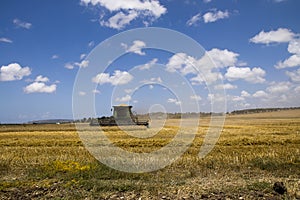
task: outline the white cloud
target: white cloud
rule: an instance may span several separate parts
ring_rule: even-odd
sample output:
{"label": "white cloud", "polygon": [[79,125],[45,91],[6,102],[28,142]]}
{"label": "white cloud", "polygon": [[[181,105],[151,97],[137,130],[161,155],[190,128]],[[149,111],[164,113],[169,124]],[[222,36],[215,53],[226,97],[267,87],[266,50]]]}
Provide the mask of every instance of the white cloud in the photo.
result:
{"label": "white cloud", "polygon": [[204,3],[209,3],[213,0],[203,0]]}
{"label": "white cloud", "polygon": [[269,87],[268,86],[266,90],[271,94],[281,93],[285,93],[289,91],[291,87],[291,83],[289,82],[275,82],[271,83],[271,85]]}
{"label": "white cloud", "polygon": [[209,56],[213,61],[215,63],[216,67],[220,68],[224,67],[233,66],[236,64],[238,59],[236,58],[240,55],[238,54],[233,52],[226,49],[222,50],[220,49],[214,48],[207,52]]}
{"label": "white cloud", "polygon": [[295,35],[291,30],[284,28],[278,28],[277,30],[273,31],[274,30],[267,32],[261,31],[261,32],[250,39],[250,42],[257,43],[267,44],[274,43],[280,43],[287,42],[291,41],[294,37]]}
{"label": "white cloud", "polygon": [[287,70],[286,74],[292,81],[296,82],[300,82],[300,68],[297,70],[292,72],[288,71]]}
{"label": "white cloud", "polygon": [[89,63],[89,61],[87,60],[83,60],[79,63],[80,62],[75,62],[74,65],[80,67],[80,68],[84,68],[88,67]]}
{"label": "white cloud", "polygon": [[214,87],[216,90],[220,90],[224,89],[227,90],[231,89],[235,89],[238,87],[235,85],[233,85],[229,83],[225,83],[227,84],[217,85]]}
{"label": "white cloud", "polygon": [[74,65],[70,63],[66,63],[64,67],[68,69],[74,69]]}
{"label": "white cloud", "polygon": [[[157,18],[166,13],[167,9],[160,4],[158,0],[143,0],[145,1],[137,0],[132,0],[128,1],[120,0],[81,0],[82,5],[88,5],[90,4],[94,6],[100,5],[100,6],[104,7],[112,13],[116,13],[106,21],[104,19],[103,21],[104,15],[101,16],[101,25],[116,29],[121,29],[128,25],[133,20],[139,17],[146,17],[150,18],[150,22]],[[150,23],[144,20],[144,23],[148,24]]]}
{"label": "white cloud", "polygon": [[153,59],[149,62],[145,64],[140,66],[139,69],[142,70],[146,70],[150,69],[153,65],[157,63],[158,59],[156,58]]}
{"label": "white cloud", "polygon": [[12,63],[6,66],[2,66],[0,69],[0,81],[9,81],[20,80],[25,76],[29,76],[31,73],[31,71],[29,67],[23,67],[23,68],[17,63]]}
{"label": "white cloud", "polygon": [[146,1],[134,0],[127,1],[121,0],[113,0],[115,1],[109,0],[81,0],[82,3],[86,5],[90,4],[94,5],[94,6],[98,4],[104,7],[110,11],[129,10],[143,11],[145,13],[149,15],[152,15],[156,17],[160,17],[162,14],[166,13],[166,9],[164,6],[160,5],[159,1],[155,0],[144,0]]}
{"label": "white cloud", "polygon": [[91,92],[95,94],[100,94],[101,92],[99,90],[95,89]]}
{"label": "white cloud", "polygon": [[[182,72],[183,74],[194,73],[196,72],[193,66],[194,64],[195,66],[196,59],[184,53],[176,53],[170,58],[166,66],[166,70],[170,72],[174,72],[178,70]],[[190,70],[185,70],[188,69]]]}
{"label": "white cloud", "polygon": [[58,59],[59,57],[59,56],[55,54],[53,55],[52,55],[51,59]]}
{"label": "white cloud", "polygon": [[85,55],[84,53],[80,55],[80,60],[84,59],[86,57],[86,53]]}
{"label": "white cloud", "polygon": [[180,105],[181,103],[182,102],[177,100],[177,99],[170,98],[166,101],[169,103],[174,103],[176,105]]}
{"label": "white cloud", "polygon": [[196,76],[190,79],[193,85],[201,84],[205,82],[210,83],[214,82],[219,79],[222,79],[222,74],[213,70],[216,68],[221,68],[235,66],[237,63],[239,54],[233,52],[226,49],[222,50],[220,49],[214,48],[204,53],[206,54],[197,60],[193,57],[188,55],[184,53],[177,53],[170,57],[168,62],[166,65],[166,71],[173,72],[178,71],[184,75],[191,74],[195,74]]}
{"label": "white cloud", "polygon": [[279,61],[275,66],[275,68],[280,69],[292,67],[300,66],[300,55],[296,55],[297,54],[290,56],[290,57],[282,62],[283,61]]}
{"label": "white cloud", "polygon": [[190,99],[194,100],[199,101],[202,99],[201,96],[197,95],[192,95],[191,94]]}
{"label": "white cloud", "polygon": [[120,97],[116,98],[117,103],[118,102],[127,102],[131,100],[131,96],[127,94],[128,95],[123,96],[125,97],[118,98]]}
{"label": "white cloud", "polygon": [[83,91],[79,91],[78,95],[81,96],[85,96],[86,94],[87,93]]}
{"label": "white cloud", "polygon": [[290,41],[288,46],[288,50],[290,53],[300,55],[300,39],[295,39]]}
{"label": "white cloud", "polygon": [[70,63],[66,63],[64,67],[71,70],[72,69],[76,68],[74,67],[76,66],[80,68],[84,68],[88,67],[89,63],[89,61],[87,60],[83,60],[80,62]]}
{"label": "white cloud", "polygon": [[132,45],[128,47],[128,45],[123,43],[121,43],[121,46],[124,47],[127,52],[130,52],[135,53],[139,55],[145,55],[145,52],[142,52],[142,49],[146,47],[146,46],[145,42],[144,42],[140,40],[135,40]]}
{"label": "white cloud", "polygon": [[52,93],[56,91],[56,84],[48,85],[47,85],[43,82],[34,82],[30,84],[24,88],[24,92],[28,94],[31,93]]}
{"label": "white cloud", "polygon": [[239,79],[243,79],[246,81],[253,83],[262,83],[265,81],[264,77],[266,73],[262,68],[256,67],[255,67],[251,69],[248,67],[229,67],[225,75],[226,78],[230,81],[238,80]]}
{"label": "white cloud", "polygon": [[40,75],[36,77],[35,82],[48,82],[49,81],[48,77],[44,77],[41,75]]}
{"label": "white cloud", "polygon": [[265,91],[261,90],[260,90],[256,92],[252,95],[252,96],[256,98],[267,98],[268,96],[268,95]]}
{"label": "white cloud", "polygon": [[125,14],[125,13],[121,11],[116,14],[108,19],[108,21],[104,21],[103,19],[100,23],[102,26],[106,26],[110,28],[117,29],[119,30],[125,27],[126,25],[130,24],[131,21],[138,17],[138,13],[136,11],[132,10],[127,13],[129,14]]}
{"label": "white cloud", "polygon": [[22,21],[18,19],[14,19],[13,22],[17,27],[25,28],[26,29],[30,29],[32,26],[32,24],[28,22]]}
{"label": "white cloud", "polygon": [[189,19],[186,23],[189,27],[190,26],[194,25],[199,21],[201,20],[201,13],[199,13],[195,15]]}
{"label": "white cloud", "polygon": [[96,83],[101,84],[109,83],[113,85],[123,85],[129,83],[133,78],[133,76],[129,73],[125,71],[116,70],[112,76],[109,75],[111,74],[105,73],[101,73],[96,76],[92,78],[92,81]]}
{"label": "white cloud", "polygon": [[180,71],[183,75],[186,75],[190,73],[194,74],[198,74],[197,69],[196,71],[195,67],[206,74],[211,72],[212,68],[221,68],[226,67],[233,66],[237,63],[239,54],[233,52],[226,49],[222,50],[220,49],[214,48],[210,50],[206,52],[206,53],[202,58],[198,59],[198,60],[184,53],[178,53],[173,55],[169,60],[166,66],[166,70],[170,72],[175,72],[176,70]]}
{"label": "white cloud", "polygon": [[12,43],[14,42],[10,39],[2,37],[1,39],[0,37],[0,42],[11,43]]}
{"label": "white cloud", "polygon": [[300,93],[300,86],[299,86],[295,88],[294,91],[298,93]]}
{"label": "white cloud", "polygon": [[240,96],[234,96],[230,98],[232,99],[231,100],[235,102],[239,101],[243,101],[246,99],[244,97]]}
{"label": "white cloud", "polygon": [[286,0],[274,0],[272,1],[276,3],[280,3],[286,1],[288,0]]}
{"label": "white cloud", "polygon": [[92,47],[96,44],[95,43],[94,41],[90,41],[88,44],[88,47]]}
{"label": "white cloud", "polygon": [[131,93],[135,90],[133,89],[125,89],[124,92],[127,93]]}
{"label": "white cloud", "polygon": [[162,83],[162,81],[161,77],[158,77],[154,78],[154,77],[150,79],[151,82],[160,83]]}
{"label": "white cloud", "polygon": [[203,16],[203,19],[205,23],[209,23],[214,22],[221,19],[227,18],[229,17],[229,13],[226,9],[226,11],[217,10],[213,10],[213,11],[205,13]]}
{"label": "white cloud", "polygon": [[295,67],[300,66],[300,39],[294,39],[290,41],[288,47],[288,52],[293,54],[293,55],[283,61],[279,61],[275,66],[275,68],[280,69],[292,67]]}
{"label": "white cloud", "polygon": [[241,97],[250,97],[251,96],[247,91],[243,90],[241,93]]}

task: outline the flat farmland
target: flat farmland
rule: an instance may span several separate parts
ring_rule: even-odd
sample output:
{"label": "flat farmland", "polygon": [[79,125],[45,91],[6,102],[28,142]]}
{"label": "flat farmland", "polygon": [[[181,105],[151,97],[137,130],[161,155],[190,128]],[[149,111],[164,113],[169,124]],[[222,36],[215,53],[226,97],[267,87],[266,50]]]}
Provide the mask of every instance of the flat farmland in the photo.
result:
{"label": "flat farmland", "polygon": [[[212,151],[205,158],[199,158],[198,154],[209,126],[210,118],[206,117],[200,119],[200,123],[194,139],[190,147],[178,160],[164,168],[153,172],[145,173],[128,173],[115,170],[103,164],[94,158],[85,148],[73,124],[47,125],[0,125],[0,199],[300,199],[300,110],[287,110],[284,111],[237,115],[227,115],[224,126],[219,139]],[[160,149],[169,143],[176,134],[180,127],[180,119],[169,119],[157,134],[147,138],[133,137],[117,127],[108,127],[104,129],[105,135],[117,146],[129,152],[148,153]],[[274,182],[283,182],[287,189],[287,193],[280,195],[273,190]],[[150,131],[143,128],[132,131],[138,136]],[[90,131],[88,124],[80,124],[86,131]],[[150,129],[156,130],[155,123],[161,122],[155,122]],[[191,119],[182,119],[186,121]]]}

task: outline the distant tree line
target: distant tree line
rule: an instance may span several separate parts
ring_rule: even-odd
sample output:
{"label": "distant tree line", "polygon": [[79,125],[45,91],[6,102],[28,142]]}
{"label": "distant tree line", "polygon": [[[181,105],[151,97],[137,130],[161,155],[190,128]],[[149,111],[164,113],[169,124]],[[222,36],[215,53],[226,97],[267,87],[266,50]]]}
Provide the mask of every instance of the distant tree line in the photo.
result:
{"label": "distant tree line", "polygon": [[259,108],[251,109],[237,110],[233,111],[230,113],[227,114],[245,114],[258,113],[269,112],[273,112],[285,110],[293,110],[300,109],[300,107],[290,107],[286,108]]}
{"label": "distant tree line", "polygon": [[[218,115],[224,115],[225,113],[217,113],[207,112],[209,113],[202,112],[198,113],[196,112],[192,112],[180,113],[178,112],[172,113],[154,112],[156,113],[137,114],[136,116],[140,119],[166,119],[164,118],[171,119],[179,119],[190,118],[205,117],[209,117],[213,115],[215,116]],[[226,114],[232,115],[241,114],[263,113],[266,112],[273,112],[285,110],[293,110],[300,109],[300,107],[290,107],[286,108],[257,108],[253,109],[235,110],[231,112],[227,112]],[[99,118],[86,117],[85,118],[73,120],[65,120],[61,119],[51,120],[46,120],[32,121],[27,123],[34,124],[50,124],[57,123],[55,124],[70,123],[90,123],[94,120],[96,120]],[[102,118],[104,117],[103,115]]]}

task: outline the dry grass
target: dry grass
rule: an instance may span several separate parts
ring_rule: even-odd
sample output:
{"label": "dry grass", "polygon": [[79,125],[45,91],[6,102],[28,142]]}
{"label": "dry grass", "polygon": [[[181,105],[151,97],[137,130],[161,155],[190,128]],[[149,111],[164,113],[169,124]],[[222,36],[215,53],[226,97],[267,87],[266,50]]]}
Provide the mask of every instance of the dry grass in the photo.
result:
{"label": "dry grass", "polygon": [[[87,199],[139,199],[202,199],[266,199],[270,198],[279,199],[291,199],[300,198],[300,110],[266,113],[228,116],[221,136],[213,151],[203,159],[198,158],[199,150],[209,125],[209,118],[203,118],[193,143],[186,153],[178,160],[166,168],[151,173],[133,174],[113,170],[98,162],[84,147],[73,125],[36,125],[0,126],[0,199]],[[134,152],[150,152],[166,145],[174,136],[178,128],[178,120],[169,120],[161,130],[155,136],[148,138],[135,138],[126,134],[121,130],[115,127],[108,127],[104,129],[105,133],[114,144],[126,150]],[[273,192],[272,185],[277,181],[283,181],[287,187],[288,193],[284,195],[279,195]],[[147,131],[143,130],[131,130],[138,134]],[[89,127],[82,124],[87,132]]]}

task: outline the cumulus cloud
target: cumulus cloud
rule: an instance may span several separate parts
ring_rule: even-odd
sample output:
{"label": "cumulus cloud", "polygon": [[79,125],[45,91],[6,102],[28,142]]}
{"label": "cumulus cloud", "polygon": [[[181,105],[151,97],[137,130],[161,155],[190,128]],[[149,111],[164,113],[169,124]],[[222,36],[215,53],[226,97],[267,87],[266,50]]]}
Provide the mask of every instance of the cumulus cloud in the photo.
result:
{"label": "cumulus cloud", "polygon": [[275,66],[275,68],[280,69],[293,67],[300,66],[300,55],[296,55],[297,54],[290,56],[290,57],[283,61],[279,61]]}
{"label": "cumulus cloud", "polygon": [[272,82],[270,86],[269,87],[268,86],[266,90],[271,94],[281,93],[285,93],[289,91],[291,87],[291,83],[289,82]]}
{"label": "cumulus cloud", "polygon": [[12,43],[14,42],[10,39],[2,37],[1,39],[0,37],[0,42],[8,43]]}
{"label": "cumulus cloud", "polygon": [[22,67],[17,63],[12,63],[6,66],[2,66],[0,69],[0,81],[9,81],[20,80],[25,76],[29,76],[31,73],[31,71],[29,67]]}
{"label": "cumulus cloud", "polygon": [[251,96],[247,91],[243,90],[241,93],[241,97],[250,97]]}
{"label": "cumulus cloud", "polygon": [[89,61],[87,60],[82,60],[81,62],[67,63],[66,63],[64,67],[71,70],[72,68],[73,70],[76,66],[80,68],[84,68],[88,67],[89,63]]}
{"label": "cumulus cloud", "polygon": [[96,94],[100,94],[101,92],[99,90],[95,89],[91,91],[93,92],[92,93]]}
{"label": "cumulus cloud", "polygon": [[236,53],[228,50],[226,49],[222,50],[220,49],[214,48],[207,52],[209,56],[213,61],[218,68],[233,66],[236,64],[238,59],[236,58],[240,55]]}
{"label": "cumulus cloud", "polygon": [[261,90],[260,90],[256,92],[252,95],[252,96],[256,98],[267,98],[268,96],[268,95],[265,91]]}
{"label": "cumulus cloud", "polygon": [[216,90],[226,89],[224,90],[235,89],[238,87],[235,85],[233,85],[229,83],[225,83],[227,84],[217,85],[214,87]]}
{"label": "cumulus cloud", "polygon": [[131,96],[127,94],[128,95],[123,96],[125,97],[120,97],[116,98],[116,101],[119,102],[127,102],[131,100]]}
{"label": "cumulus cloud", "polygon": [[194,100],[199,101],[202,99],[200,95],[192,95],[191,94],[190,99]]}
{"label": "cumulus cloud", "polygon": [[244,97],[240,96],[233,96],[232,95],[231,100],[235,102],[239,101],[243,101],[246,99]]}
{"label": "cumulus cloud", "polygon": [[170,98],[166,101],[169,103],[174,103],[176,105],[180,105],[181,103],[181,101],[177,101],[179,100],[172,98]]}
{"label": "cumulus cloud", "polygon": [[101,73],[92,78],[92,82],[97,83],[101,85],[102,84],[109,83],[113,85],[123,85],[129,83],[133,78],[133,76],[129,73],[125,71],[116,70],[111,77],[109,73]]}
{"label": "cumulus cloud", "polygon": [[229,16],[229,12],[227,10],[225,11],[218,10],[214,9],[213,11],[205,13],[203,16],[203,19],[205,23],[209,23],[214,22],[218,20],[228,18]]}
{"label": "cumulus cloud", "polygon": [[49,81],[48,77],[44,77],[41,75],[40,75],[36,77],[35,82],[48,82]]}
{"label": "cumulus cloud", "polygon": [[262,31],[261,32],[250,39],[250,42],[257,43],[265,44],[276,43],[282,43],[291,41],[294,38],[295,34],[290,30],[285,28],[278,28],[277,30],[273,30],[268,32]]}
{"label": "cumulus cloud", "polygon": [[189,27],[190,26],[194,25],[201,20],[201,13],[199,13],[195,15],[190,18],[186,23]]}
{"label": "cumulus cloud", "polygon": [[66,63],[64,67],[68,69],[74,69],[74,65],[71,63]]}
{"label": "cumulus cloud", "polygon": [[142,49],[146,47],[146,43],[140,40],[135,40],[131,46],[126,45],[128,44],[122,43],[121,42],[121,46],[124,47],[127,52],[130,52],[135,53],[139,55],[145,55],[145,52],[142,52]]}
{"label": "cumulus cloud", "polygon": [[47,85],[43,82],[34,82],[30,84],[24,88],[24,92],[28,94],[31,93],[52,93],[56,91],[56,84],[48,85]]}
{"label": "cumulus cloud", "polygon": [[79,91],[78,95],[81,96],[85,96],[86,94],[87,93],[83,91]]}
{"label": "cumulus cloud", "polygon": [[22,21],[16,18],[16,19],[13,20],[13,22],[16,26],[21,28],[30,29],[32,26],[32,24],[28,22]]}
{"label": "cumulus cloud", "polygon": [[53,55],[52,55],[51,59],[58,59],[59,57],[59,56],[55,54]]}
{"label": "cumulus cloud", "polygon": [[153,65],[157,63],[158,59],[156,58],[153,59],[149,62],[139,67],[140,70],[146,70],[150,69]]}
{"label": "cumulus cloud", "polygon": [[90,5],[95,6],[99,5],[105,8],[112,13],[116,13],[106,21],[101,19],[101,25],[116,29],[121,29],[128,25],[133,20],[139,17],[149,17],[152,21],[157,18],[166,13],[167,9],[163,6],[162,6],[158,0],[143,0],[145,1],[137,0],[126,1],[122,0],[113,0],[115,1],[107,0],[81,0],[81,5]]}
{"label": "cumulus cloud", "polygon": [[243,79],[248,82],[255,83],[261,83],[265,82],[265,81],[264,77],[266,73],[262,68],[256,67],[255,67],[251,69],[248,67],[229,67],[225,75],[225,76],[228,80],[232,81],[240,79]]}
{"label": "cumulus cloud", "polygon": [[52,93],[56,91],[56,89],[57,85],[55,84],[47,85],[44,83],[49,82],[49,78],[41,75],[40,75],[35,78],[34,82],[28,85],[23,89],[25,93],[29,94],[30,93]]}
{"label": "cumulus cloud", "polygon": [[170,72],[174,72],[178,70],[183,74],[196,73],[194,67],[196,64],[196,59],[184,53],[177,53],[170,57],[167,64],[166,65],[166,70]]}
{"label": "cumulus cloud", "polygon": [[300,68],[297,70],[292,72],[288,71],[287,70],[286,74],[292,81],[296,82],[300,82]]}
{"label": "cumulus cloud", "polygon": [[275,66],[275,68],[280,69],[294,67],[300,66],[300,39],[294,39],[290,41],[288,47],[288,52],[292,54],[291,56],[283,61],[279,61]]}
{"label": "cumulus cloud", "polygon": [[292,54],[295,54],[300,55],[300,39],[293,39],[295,40],[291,40],[289,43],[288,48],[288,52]]}
{"label": "cumulus cloud", "polygon": [[74,65],[79,67],[80,68],[84,68],[88,67],[89,63],[89,61],[87,60],[83,60],[80,62],[75,62]]}
{"label": "cumulus cloud", "polygon": [[180,71],[181,73],[185,75],[191,73],[193,74],[197,74],[197,70],[195,68],[199,69],[199,70],[207,72],[211,70],[213,68],[220,68],[233,66],[237,63],[239,54],[233,52],[226,49],[222,50],[221,49],[213,48],[205,53],[205,55],[201,58],[197,60],[197,59],[184,53],[178,53],[173,55],[169,60],[166,66],[166,70],[170,72]]}
{"label": "cumulus cloud", "polygon": [[86,53],[85,55],[84,53],[80,55],[80,60],[84,59],[86,57]]}
{"label": "cumulus cloud", "polygon": [[191,74],[195,74],[196,76],[190,79],[193,85],[201,84],[205,82],[211,83],[217,80],[222,78],[222,74],[214,70],[217,68],[221,68],[233,66],[237,64],[239,54],[233,52],[226,49],[222,50],[221,49],[213,48],[205,53],[205,55],[199,59],[195,59],[195,58],[184,53],[177,53],[170,57],[166,66],[166,71],[173,72],[178,71],[184,75]]}
{"label": "cumulus cloud", "polygon": [[121,11],[116,14],[108,19],[108,21],[104,21],[103,19],[100,23],[102,26],[106,26],[110,28],[117,29],[119,30],[124,28],[126,25],[130,24],[131,21],[138,17],[138,13],[136,11],[132,10],[127,13],[125,13]]}

